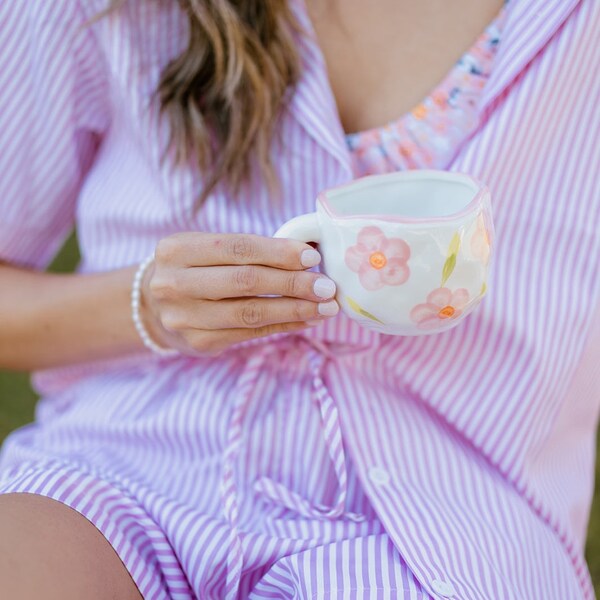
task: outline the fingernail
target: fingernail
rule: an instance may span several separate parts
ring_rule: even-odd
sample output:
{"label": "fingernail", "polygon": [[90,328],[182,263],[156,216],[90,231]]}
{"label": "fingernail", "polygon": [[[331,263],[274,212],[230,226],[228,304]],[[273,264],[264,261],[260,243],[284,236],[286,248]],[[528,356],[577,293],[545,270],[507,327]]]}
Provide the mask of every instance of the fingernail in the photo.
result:
{"label": "fingernail", "polygon": [[336,291],[335,283],[332,280],[322,277],[316,280],[314,284],[314,293],[321,298],[330,298],[334,296]]}
{"label": "fingernail", "polygon": [[318,311],[321,315],[326,316],[332,316],[336,315],[339,311],[339,307],[336,301],[331,301],[327,302],[318,304]]}
{"label": "fingernail", "polygon": [[310,268],[308,267],[313,267],[317,265],[321,262],[321,256],[318,251],[311,248],[304,250],[301,254],[301,264],[305,267]]}

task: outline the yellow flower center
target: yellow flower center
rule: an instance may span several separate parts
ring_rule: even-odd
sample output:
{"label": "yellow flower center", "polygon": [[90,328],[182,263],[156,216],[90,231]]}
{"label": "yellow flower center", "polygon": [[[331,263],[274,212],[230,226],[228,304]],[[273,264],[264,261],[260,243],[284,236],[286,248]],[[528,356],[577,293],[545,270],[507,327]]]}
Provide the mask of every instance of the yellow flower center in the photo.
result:
{"label": "yellow flower center", "polygon": [[376,269],[381,269],[387,264],[387,260],[384,254],[380,252],[375,252],[369,256],[369,261],[372,267]]}
{"label": "yellow flower center", "polygon": [[424,118],[427,112],[426,108],[423,104],[419,104],[418,106],[413,109],[412,113],[415,118],[420,120]]}
{"label": "yellow flower center", "polygon": [[451,318],[455,313],[455,308],[449,305],[448,305],[444,307],[439,311],[438,316],[443,319],[447,318]]}

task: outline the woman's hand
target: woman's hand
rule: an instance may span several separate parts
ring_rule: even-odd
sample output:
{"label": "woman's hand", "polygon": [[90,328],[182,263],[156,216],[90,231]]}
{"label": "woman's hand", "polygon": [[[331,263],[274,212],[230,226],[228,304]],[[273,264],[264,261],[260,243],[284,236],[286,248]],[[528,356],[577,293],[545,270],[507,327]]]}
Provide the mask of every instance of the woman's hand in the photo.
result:
{"label": "woman's hand", "polygon": [[305,270],[320,263],[320,254],[309,245],[299,241],[240,234],[181,233],[165,238],[157,244],[154,263],[148,268],[142,286],[142,314],[145,324],[154,340],[165,347],[173,347],[188,355],[216,355],[235,343],[276,333],[302,330],[338,313],[339,307],[334,299],[335,284],[323,275]]}

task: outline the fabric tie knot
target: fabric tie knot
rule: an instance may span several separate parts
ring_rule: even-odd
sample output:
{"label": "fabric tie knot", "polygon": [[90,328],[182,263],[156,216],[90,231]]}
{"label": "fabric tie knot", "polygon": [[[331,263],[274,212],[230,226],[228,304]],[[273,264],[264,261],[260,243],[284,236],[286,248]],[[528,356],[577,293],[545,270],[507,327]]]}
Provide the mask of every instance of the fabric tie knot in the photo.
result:
{"label": "fabric tie knot", "polygon": [[338,481],[338,492],[335,502],[330,506],[313,502],[269,477],[261,477],[254,484],[254,489],[270,501],[308,518],[336,520],[343,517],[356,522],[365,521],[364,515],[345,511],[347,492],[347,472],[338,409],[324,382],[322,374],[326,361],[335,358],[325,344],[299,336],[290,336],[273,343],[265,344],[248,362],[240,378],[236,397],[233,403],[228,432],[221,483],[221,498],[225,515],[230,525],[230,548],[227,563],[226,598],[236,598],[243,565],[243,552],[239,535],[239,511],[235,478],[235,463],[242,445],[243,437],[243,423],[247,408],[252,399],[260,373],[271,355],[286,348],[306,348],[312,377],[311,394],[320,411],[324,441]]}

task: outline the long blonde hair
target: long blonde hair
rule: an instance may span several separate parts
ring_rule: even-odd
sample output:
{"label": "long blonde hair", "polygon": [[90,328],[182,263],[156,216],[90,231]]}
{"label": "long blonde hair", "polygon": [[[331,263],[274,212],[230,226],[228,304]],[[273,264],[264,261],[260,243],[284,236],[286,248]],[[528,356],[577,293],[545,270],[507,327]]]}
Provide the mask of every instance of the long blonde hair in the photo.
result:
{"label": "long blonde hair", "polygon": [[[270,156],[271,144],[282,109],[300,75],[300,61],[296,46],[296,36],[301,30],[286,0],[162,0],[178,3],[189,19],[189,40],[185,50],[170,62],[163,71],[157,91],[162,113],[169,118],[171,134],[169,148],[174,150],[176,162],[183,163],[194,157],[206,180],[199,201],[203,202],[218,183],[224,181],[236,195],[243,182],[251,177],[255,166],[271,187],[277,182]],[[115,10],[128,0],[110,0],[110,10]]]}

